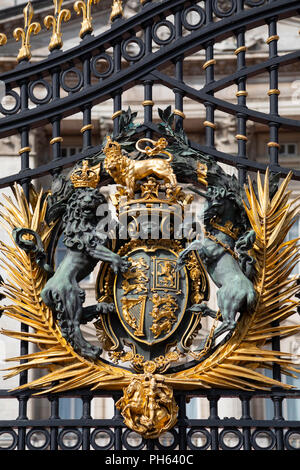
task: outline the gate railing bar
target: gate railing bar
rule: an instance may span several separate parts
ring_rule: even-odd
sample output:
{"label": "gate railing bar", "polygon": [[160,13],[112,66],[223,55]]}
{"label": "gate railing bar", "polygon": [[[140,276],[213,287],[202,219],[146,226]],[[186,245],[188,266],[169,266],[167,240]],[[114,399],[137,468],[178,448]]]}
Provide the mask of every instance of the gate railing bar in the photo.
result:
{"label": "gate railing bar", "polygon": [[[270,142],[268,143],[269,151],[269,155],[271,164],[278,165],[278,151],[279,147],[278,138],[278,131],[279,123],[273,121],[273,116],[277,117],[279,116],[278,109],[278,98],[280,93],[278,79],[278,64],[274,63],[269,67],[269,89],[268,91],[270,106],[269,110],[270,114],[269,129],[270,127]],[[271,61],[277,57],[277,42],[279,38],[277,34],[277,17],[272,17],[267,21],[268,25],[268,30],[269,36],[267,40],[269,47],[269,57]]]}
{"label": "gate railing bar", "polygon": [[[299,421],[292,420],[258,419],[251,419],[247,420],[232,418],[220,418],[218,419],[210,417],[206,419],[196,419],[190,418],[181,424],[182,426],[186,425],[185,428],[202,428],[209,427],[215,431],[215,442],[214,446],[218,449],[218,429],[223,428],[258,428],[262,429],[271,428],[276,429],[281,431],[287,428],[299,430]],[[17,428],[21,430],[28,428],[42,428],[46,427],[56,431],[60,428],[66,427],[79,428],[84,427],[88,428],[103,427],[111,428],[116,427],[120,428],[120,436],[122,428],[126,428],[123,422],[123,417],[115,417],[112,419],[99,419],[95,418],[89,419],[65,419],[59,418],[55,420],[46,419],[36,420],[31,419],[21,420],[17,419],[11,420],[0,420],[0,428]]]}
{"label": "gate railing bar", "polygon": [[249,65],[245,68],[238,69],[233,73],[219,79],[208,85],[205,85],[201,90],[206,93],[213,91],[217,92],[232,85],[237,82],[237,81],[247,77],[248,78],[253,77],[262,73],[269,70],[271,66],[275,66],[288,65],[299,61],[300,57],[300,51],[293,51],[295,52],[288,53],[270,58],[268,58],[258,63],[253,65]]}
{"label": "gate railing bar", "polygon": [[[19,151],[20,159],[21,174],[26,171],[30,170],[29,161],[29,157],[31,149],[29,145],[29,126],[24,126],[19,129],[21,146]],[[21,112],[27,112],[29,100],[28,93],[28,79],[23,79],[20,84],[20,94]],[[19,414],[17,420],[27,420],[27,411],[28,397],[22,395],[18,398]],[[25,449],[25,442],[26,434],[24,429],[19,429],[18,434],[18,449],[21,450]],[[30,179],[24,178],[21,182],[26,199],[29,200],[29,189]],[[22,340],[20,343],[20,356],[24,356],[28,354],[29,347],[27,341]],[[19,386],[25,385],[28,381],[28,371],[26,370],[20,373],[19,378]],[[28,333],[29,329],[28,325],[21,323],[20,328],[22,332]],[[22,363],[28,362],[26,360],[19,361]]]}
{"label": "gate railing bar", "polygon": [[[237,133],[236,137],[238,145],[238,149],[237,156],[242,159],[247,159],[247,142],[248,140],[246,127],[247,119],[247,115],[242,112],[237,112]],[[246,54],[245,35],[245,28],[240,28],[235,32],[236,40],[236,48],[235,53],[237,61],[237,71],[244,70],[246,67],[246,62],[245,58]],[[244,76],[237,80],[237,90],[236,94],[238,106],[242,108],[246,107],[246,99],[247,95],[246,86],[246,77]],[[238,173],[240,184],[244,184],[246,180],[246,171],[244,167],[238,164]],[[237,12],[242,12],[244,9],[244,0],[239,0],[237,3]]]}
{"label": "gate railing bar", "polygon": [[[278,75],[279,65],[273,63],[269,68],[269,88],[268,92],[269,98],[269,111],[270,115],[269,128],[269,133],[270,139],[268,143],[269,155],[269,160],[271,164],[278,165],[278,157],[280,145],[279,144],[279,131],[280,123],[274,122],[273,117],[279,117],[279,97],[280,93],[279,86],[279,77]],[[277,25],[278,17],[274,16],[267,20],[268,28],[268,37],[266,41],[269,47],[269,59],[272,60],[278,56],[278,43],[279,37],[277,33]],[[272,370],[274,379],[281,381],[281,368],[280,364],[273,364],[273,368]],[[280,337],[272,337],[272,349],[280,351]],[[277,320],[272,323],[272,327],[278,327],[281,323]],[[281,447],[282,444],[282,435],[279,441]]]}
{"label": "gate railing bar", "polygon": [[[153,97],[153,79],[145,77],[143,80],[144,94],[144,100],[142,104],[144,108],[144,122],[152,122],[153,118],[153,108],[154,104]],[[153,17],[144,24],[144,32],[145,54],[146,56],[152,54],[152,33]],[[148,138],[152,139],[152,133],[151,129],[147,128],[145,135]],[[143,9],[146,5],[146,2],[143,3]]]}
{"label": "gate railing bar", "polygon": [[[214,396],[210,396],[208,397],[210,409],[210,414],[208,420],[210,423],[211,435],[212,439],[211,446],[211,450],[216,450],[219,448],[218,433],[219,422],[220,422],[218,414],[218,400],[220,399],[220,395],[216,395]],[[214,422],[216,422],[216,425],[214,425]],[[198,423],[195,424],[198,425]],[[194,420],[197,421],[199,420]]]}
{"label": "gate railing bar", "polygon": [[[166,86],[171,88],[176,86],[182,89],[183,93],[190,98],[201,103],[209,100],[220,110],[230,114],[236,115],[242,111],[253,121],[260,122],[264,124],[268,124],[271,116],[267,113],[257,111],[247,108],[241,108],[237,105],[209,95],[202,90],[196,90],[184,83],[182,83],[167,75],[162,72],[156,70],[151,73],[154,77]],[[280,116],[272,115],[272,121],[275,124],[295,130],[299,130],[300,124],[298,121]]]}
{"label": "gate railing bar", "polygon": [[[175,116],[175,128],[177,131],[183,128],[183,120],[185,116],[183,112],[183,99],[184,95],[181,89],[175,87],[173,90],[175,97],[175,108],[174,112]],[[182,25],[181,10],[177,9],[174,14],[175,32],[175,40],[178,41],[182,36]],[[175,77],[178,82],[183,82],[183,64],[184,56],[178,55],[174,61],[175,65]]]}
{"label": "gate railing bar", "polygon": [[[245,398],[249,399],[258,398],[269,398],[273,396],[289,399],[300,398],[300,389],[293,388],[289,389],[278,388],[269,390],[258,390],[246,391],[220,388],[208,389],[199,389],[195,390],[183,391],[176,392],[176,394],[183,395],[190,399],[197,397],[201,397],[205,398],[209,397],[216,398],[220,397],[225,398]],[[112,392],[105,390],[97,390],[91,391],[87,389],[78,389],[55,394],[48,394],[45,390],[39,389],[25,389],[21,391],[11,391],[7,389],[0,389],[0,399],[12,399],[24,397],[25,398],[43,399],[62,398],[80,398],[85,397],[96,398],[94,397],[108,398],[115,395],[117,401],[119,398],[120,392]],[[43,395],[39,393],[44,392]]]}
{"label": "gate railing bar", "polygon": [[[214,114],[215,106],[208,100],[203,103],[206,109],[206,120],[204,121],[205,129],[206,146],[214,148],[215,146],[215,131],[216,127],[214,119]],[[214,82],[214,66],[216,62],[214,58],[214,39],[205,44],[205,62],[202,67],[205,72],[205,85],[208,86]],[[206,25],[209,25],[213,20],[212,2],[210,1],[205,2],[206,21]],[[213,95],[213,91],[209,94]]]}
{"label": "gate railing bar", "polygon": [[[118,87],[111,95],[113,99],[113,113],[112,117],[113,121],[113,134],[116,136],[119,132],[119,125],[120,117],[122,110],[122,91],[123,93],[122,87]],[[121,38],[114,42],[113,47],[113,52],[114,74],[115,76],[119,76],[121,69],[122,58],[121,45]],[[113,21],[114,26],[118,27],[122,24],[122,19],[118,15]]]}
{"label": "gate railing bar", "polygon": [[251,448],[251,437],[250,426],[248,426],[248,422],[249,423],[251,419],[250,410],[250,402],[251,398],[247,396],[242,396],[240,397],[242,408],[242,413],[241,420],[243,420],[247,422],[247,426],[244,426],[243,429],[244,446],[244,450],[250,450]]}
{"label": "gate railing bar", "polygon": [[[0,120],[0,130],[2,127],[2,137],[15,132],[15,128],[25,126],[36,127],[44,124],[50,119],[54,118],[59,115],[64,116],[75,114],[87,103],[91,103],[95,104],[108,99],[115,93],[120,93],[120,88],[128,88],[133,80],[136,82],[143,79],[147,74],[143,69],[141,63],[133,65],[126,70],[122,70],[119,74],[113,74],[113,76],[104,82],[97,85],[86,88],[77,93],[73,93],[66,97],[48,104],[45,109],[43,105],[30,109],[30,112],[26,112],[7,117]],[[231,103],[215,97],[201,89],[197,90],[176,79],[156,70],[152,69],[149,73],[163,84],[171,88],[178,88],[186,96],[201,103],[209,102],[220,110],[235,115],[243,110],[246,113],[249,119],[268,125],[271,116],[267,113],[261,112],[246,108],[241,108],[237,104]],[[299,130],[300,123],[296,120],[275,115],[272,115],[272,123],[295,130]],[[114,107],[120,109],[119,101]],[[135,71],[138,74],[134,80]],[[139,70],[135,69],[138,64]]]}
{"label": "gate railing bar", "polygon": [[[61,120],[61,116],[59,114],[54,116],[51,120],[52,128],[52,138],[50,142],[52,149],[52,156],[53,160],[59,160],[61,156],[61,143],[62,141],[60,125]],[[58,102],[60,98],[60,67],[55,67],[52,71],[52,98],[54,102]],[[49,56],[56,55],[56,51],[52,51]]]}
{"label": "gate railing bar", "polygon": [[[83,406],[83,410],[82,419],[85,422],[89,420],[92,420],[91,413],[91,397],[84,397],[82,398]],[[89,427],[85,426],[82,431],[83,437],[82,446],[82,450],[89,450],[90,448],[90,431]]]}
{"label": "gate railing bar", "polygon": [[56,426],[52,426],[52,423],[59,419],[59,401],[58,397],[54,396],[51,396],[47,399],[49,399],[51,406],[51,414],[49,419],[50,429],[50,450],[57,450],[58,448],[58,443],[57,439],[58,435],[58,431]]}

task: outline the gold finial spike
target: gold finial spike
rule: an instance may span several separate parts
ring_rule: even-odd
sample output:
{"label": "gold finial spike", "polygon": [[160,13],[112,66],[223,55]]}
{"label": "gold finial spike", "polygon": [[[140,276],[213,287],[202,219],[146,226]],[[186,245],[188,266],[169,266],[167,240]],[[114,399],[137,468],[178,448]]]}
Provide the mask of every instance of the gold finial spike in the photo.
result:
{"label": "gold finial spike", "polygon": [[87,34],[93,33],[92,16],[91,14],[92,4],[96,5],[98,4],[100,0],[77,0],[74,5],[74,9],[79,16],[82,11],[83,19],[83,20],[81,24],[81,29],[79,34],[80,38],[82,38]]}
{"label": "gold finial spike", "polygon": [[23,11],[24,19],[24,28],[18,27],[13,31],[13,35],[16,41],[22,40],[22,45],[20,49],[17,58],[18,63],[23,60],[30,60],[32,56],[31,54],[30,37],[32,33],[36,35],[41,29],[41,25],[37,22],[32,23],[32,19],[34,14],[34,11],[31,2],[29,1]]}
{"label": "gold finial spike", "polygon": [[7,42],[7,38],[5,34],[4,33],[0,33],[0,46],[2,46],[6,44]]}
{"label": "gold finial spike", "polygon": [[70,20],[71,14],[70,10],[66,9],[62,9],[63,0],[53,0],[54,6],[54,15],[49,15],[44,18],[44,23],[47,29],[50,29],[52,25],[52,34],[50,42],[48,48],[51,51],[55,49],[59,49],[63,46],[61,26],[63,21],[66,22]]}
{"label": "gold finial spike", "polygon": [[110,21],[112,22],[116,19],[121,16],[122,18],[123,14],[122,0],[113,0],[112,11],[111,10]]}

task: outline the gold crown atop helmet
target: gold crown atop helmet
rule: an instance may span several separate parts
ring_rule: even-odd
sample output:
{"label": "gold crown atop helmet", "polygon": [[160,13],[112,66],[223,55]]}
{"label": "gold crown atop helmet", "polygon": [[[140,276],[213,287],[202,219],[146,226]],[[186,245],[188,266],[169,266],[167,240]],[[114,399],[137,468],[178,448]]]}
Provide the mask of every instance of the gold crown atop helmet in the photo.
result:
{"label": "gold crown atop helmet", "polygon": [[96,188],[100,179],[100,163],[93,167],[89,167],[88,160],[82,160],[82,167],[74,170],[73,171],[70,177],[72,183],[75,188],[81,187],[82,188],[87,187]]}

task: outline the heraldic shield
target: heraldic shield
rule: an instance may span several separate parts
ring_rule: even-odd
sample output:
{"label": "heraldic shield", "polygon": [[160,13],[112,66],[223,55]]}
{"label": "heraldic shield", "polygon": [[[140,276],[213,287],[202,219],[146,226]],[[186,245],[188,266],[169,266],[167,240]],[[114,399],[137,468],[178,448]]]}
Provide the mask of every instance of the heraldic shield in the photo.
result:
{"label": "heraldic shield", "polygon": [[[125,268],[115,273],[109,264],[103,264],[98,275],[97,288],[97,297],[99,302],[113,303],[115,309],[110,315],[100,314],[100,318],[96,323],[99,337],[103,340],[111,358],[116,362],[130,362],[137,371],[149,370],[162,372],[168,369],[180,356],[185,354],[192,335],[201,327],[197,313],[187,312],[188,306],[208,299],[209,294],[207,274],[199,258],[193,252],[189,256],[189,262],[178,270],[177,262],[179,254],[184,248],[182,243],[176,236],[178,229],[183,223],[184,206],[188,206],[193,199],[192,195],[184,192],[178,183],[168,161],[158,157],[151,161],[151,168],[147,170],[147,161],[138,162],[136,182],[133,175],[128,181],[125,175],[112,172],[115,182],[120,184],[112,199],[115,205],[119,222],[118,233],[123,235],[116,242],[116,252],[128,263]],[[122,156],[121,148],[117,142],[108,138],[104,151],[106,155],[105,166],[108,172]],[[152,146],[147,148],[156,155],[165,154],[170,158],[170,154],[165,149],[167,143],[164,138],[157,141],[151,141]],[[137,141],[137,148],[143,152],[142,146],[144,138]]]}
{"label": "heraldic shield", "polygon": [[[178,331],[182,332],[182,329],[188,329],[191,319],[191,314],[185,322],[185,314],[188,302],[189,284],[191,280],[185,267],[179,271],[176,270],[176,262],[179,255],[171,247],[179,249],[179,244],[165,241],[165,246],[162,240],[148,240],[144,241],[134,241],[129,244],[127,256],[130,266],[126,271],[114,275],[113,284],[113,297],[117,314],[114,318],[110,314],[109,323],[105,326],[118,338],[127,336],[127,342],[131,342],[136,352],[147,360],[152,360],[164,353],[167,347],[176,340]],[[141,245],[133,249],[130,249],[130,245]],[[102,314],[103,324],[107,319]]]}
{"label": "heraldic shield", "polygon": [[[69,175],[55,175],[50,194],[37,194],[32,187],[28,203],[21,188],[14,187],[15,204],[10,200],[3,216],[14,246],[3,245],[10,282],[4,285],[5,295],[13,304],[2,308],[4,314],[27,324],[34,332],[3,331],[7,336],[36,343],[41,350],[30,355],[18,366],[13,366],[8,376],[32,368],[49,368],[49,373],[21,387],[58,392],[84,387],[93,389],[123,390],[123,396],[116,404],[124,418],[125,425],[148,438],[155,438],[176,424],[178,410],[172,389],[189,388],[236,387],[249,390],[286,385],[257,371],[275,360],[289,373],[295,369],[286,359],[287,353],[265,350],[263,345],[274,336],[292,334],[296,327],[269,327],[275,319],[291,316],[299,304],[289,298],[299,291],[298,281],[288,277],[299,257],[297,240],[284,243],[295,213],[286,203],[289,174],[280,186],[275,177],[266,172],[264,185],[259,176],[255,187],[250,179],[248,186],[242,188],[234,176],[226,174],[213,158],[188,147],[188,140],[165,125],[173,143],[162,137],[157,140],[138,138],[130,121],[120,138],[106,137],[101,152],[76,164]],[[96,305],[85,305],[86,293],[82,282],[94,269],[96,273]],[[65,246],[65,255],[57,268],[53,261],[59,238]],[[215,284],[217,311],[208,306],[211,280]],[[197,228],[191,218],[200,199],[202,215]],[[90,323],[94,334],[93,342],[85,337],[83,325]],[[290,284],[286,294],[276,295],[279,282],[283,291]]]}
{"label": "heraldic shield", "polygon": [[164,341],[172,335],[181,322],[187,302],[188,286],[186,270],[182,269],[183,273],[176,272],[176,254],[169,250],[158,245],[154,246],[139,248],[128,254],[128,260],[132,266],[126,272],[116,275],[114,286],[114,298],[120,320],[126,330],[135,341],[143,343],[149,346]]}

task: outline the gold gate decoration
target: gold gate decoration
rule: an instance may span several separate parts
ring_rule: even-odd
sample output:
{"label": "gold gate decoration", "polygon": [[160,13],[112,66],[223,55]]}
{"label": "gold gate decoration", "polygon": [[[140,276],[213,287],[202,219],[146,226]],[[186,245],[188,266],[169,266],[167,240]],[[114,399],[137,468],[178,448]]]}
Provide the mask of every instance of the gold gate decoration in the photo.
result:
{"label": "gold gate decoration", "polygon": [[[49,368],[49,373],[17,388],[19,390],[26,388],[37,390],[38,395],[47,392],[60,392],[88,386],[92,389],[124,390],[124,396],[118,403],[127,425],[149,438],[157,437],[175,424],[177,412],[172,389],[215,388],[219,387],[247,390],[267,390],[277,385],[289,390],[290,385],[275,380],[257,370],[261,368],[271,368],[272,363],[280,364],[283,374],[291,375],[299,370],[293,364],[293,357],[290,353],[265,349],[266,342],[275,336],[289,336],[299,331],[299,325],[270,326],[274,320],[285,320],[294,314],[299,302],[292,298],[299,288],[296,277],[289,274],[299,258],[297,240],[285,241],[286,235],[292,224],[296,209],[296,202],[288,202],[289,193],[287,189],[291,174],[284,180],[273,198],[269,199],[269,180],[267,171],[263,185],[259,173],[257,178],[258,196],[256,196],[250,178],[246,190],[245,208],[256,237],[254,252],[257,263],[255,286],[258,296],[257,304],[254,313],[244,315],[240,320],[231,338],[224,344],[219,346],[211,356],[194,366],[176,373],[156,374],[150,363],[141,375],[106,363],[99,359],[94,361],[80,357],[64,339],[50,309],[41,300],[40,293],[46,281],[46,274],[36,263],[35,259],[17,246],[11,236],[11,231],[16,227],[30,228],[40,235],[46,248],[55,225],[46,226],[45,219],[47,197],[31,188],[29,203],[21,188],[15,185],[13,189],[14,199],[4,195],[6,202],[2,209],[1,218],[12,241],[10,245],[1,241],[2,263],[6,267],[7,279],[4,288],[5,296],[11,303],[0,308],[4,314],[29,326],[30,332],[2,330],[3,334],[16,339],[36,344],[40,351],[7,360],[22,362],[18,365],[7,368],[7,378],[32,368]],[[160,274],[168,272],[165,265],[157,269]]]}

